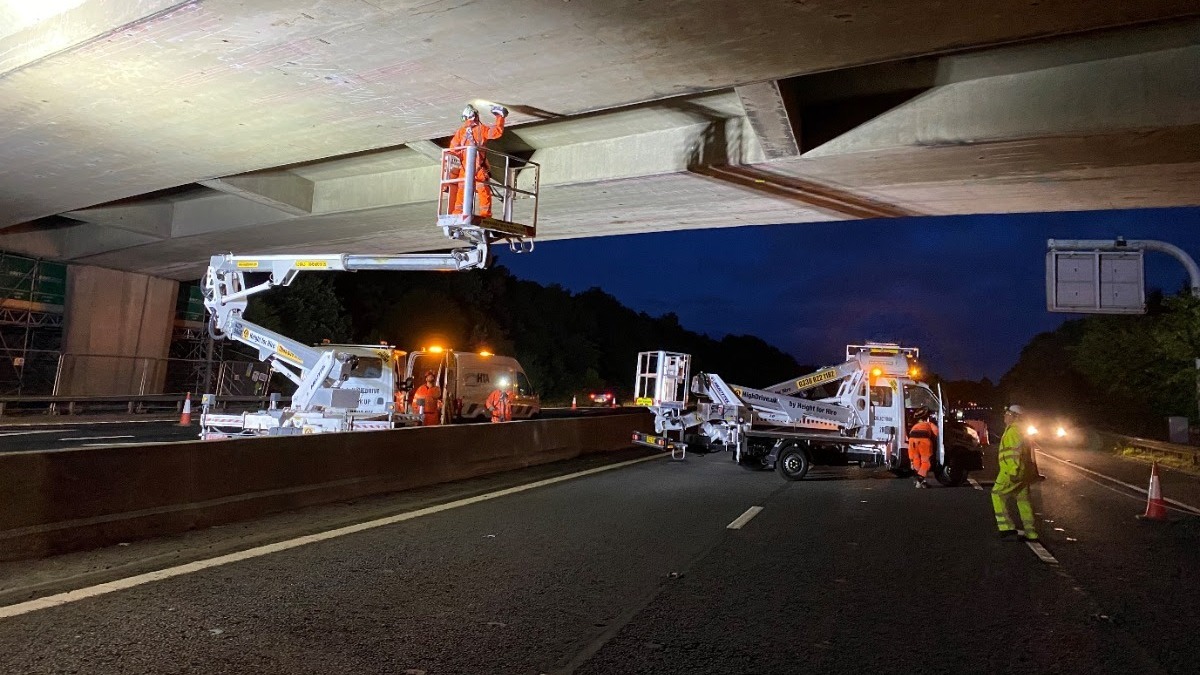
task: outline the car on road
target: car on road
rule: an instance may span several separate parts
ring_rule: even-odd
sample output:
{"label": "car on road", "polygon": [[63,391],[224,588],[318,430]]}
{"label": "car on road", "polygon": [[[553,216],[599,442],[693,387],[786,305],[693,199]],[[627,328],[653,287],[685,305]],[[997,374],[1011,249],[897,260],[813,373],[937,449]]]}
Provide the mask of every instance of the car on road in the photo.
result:
{"label": "car on road", "polygon": [[1035,439],[1038,445],[1047,446],[1053,446],[1076,445],[1084,443],[1086,436],[1085,430],[1076,425],[1067,417],[1050,413],[1035,413],[1027,415],[1022,421],[1026,435]]}
{"label": "car on road", "polygon": [[619,405],[616,393],[611,390],[593,390],[585,393],[581,400],[587,405],[596,406],[615,407]]}

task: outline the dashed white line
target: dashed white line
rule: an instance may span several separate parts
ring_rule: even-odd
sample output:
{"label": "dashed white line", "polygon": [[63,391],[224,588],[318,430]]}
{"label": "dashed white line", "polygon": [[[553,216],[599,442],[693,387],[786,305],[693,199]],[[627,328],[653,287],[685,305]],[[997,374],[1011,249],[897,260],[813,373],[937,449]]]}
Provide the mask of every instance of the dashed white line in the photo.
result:
{"label": "dashed white line", "polygon": [[[1038,454],[1039,456],[1048,458],[1078,470],[1104,479],[1124,487],[1142,494],[1148,494],[1148,490],[1127,483],[1120,480],[1082,466],[1074,462],[1057,457],[1039,449]],[[1200,509],[1173,499],[1168,498],[1164,498],[1164,501],[1190,513],[1200,515]]]}
{"label": "dashed white line", "polygon": [[742,514],[728,525],[727,524],[727,529],[740,529],[745,525],[760,512],[763,510],[763,507],[757,506],[750,507]]}
{"label": "dashed white line", "polygon": [[1048,564],[1057,565],[1059,564],[1056,558],[1038,541],[1026,541],[1028,546],[1038,557],[1043,562]]}
{"label": "dashed white line", "polygon": [[973,478],[968,478],[968,482],[971,484],[974,489],[981,491],[986,491],[977,480]]}
{"label": "dashed white line", "polygon": [[530,483],[353,525],[339,528],[168,568],[7,606],[0,607],[0,619],[13,617],[143,585],[212,568],[369,530],[472,504],[478,503],[557,483],[665,457],[670,453],[660,453],[649,456],[594,468]]}

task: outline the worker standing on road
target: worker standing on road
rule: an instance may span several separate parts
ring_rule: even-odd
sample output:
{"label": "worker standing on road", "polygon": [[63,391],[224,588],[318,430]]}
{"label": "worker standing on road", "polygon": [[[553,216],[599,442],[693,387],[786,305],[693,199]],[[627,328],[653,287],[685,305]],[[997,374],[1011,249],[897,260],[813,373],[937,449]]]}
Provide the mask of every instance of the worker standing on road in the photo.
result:
{"label": "worker standing on road", "polygon": [[1017,405],[1010,405],[1005,412],[1004,419],[1006,426],[998,450],[998,474],[992,490],[992,497],[998,529],[1002,539],[1011,541],[1020,539],[1008,512],[1008,502],[1014,497],[1024,530],[1024,540],[1035,541],[1039,539],[1030,496],[1030,487],[1038,478],[1032,455],[1032,446],[1021,432],[1019,426],[1023,409]]}
{"label": "worker standing on road", "polygon": [[439,424],[442,401],[441,389],[435,383],[435,373],[431,370],[427,370],[424,377],[425,382],[413,392],[412,409],[418,414],[422,416],[422,425],[431,426]]}
{"label": "worker standing on road", "polygon": [[511,421],[512,415],[510,395],[505,382],[501,381],[501,386],[490,393],[485,402],[485,408],[491,416],[491,422],[496,423],[500,422]]}
{"label": "worker standing on road", "polygon": [[[475,213],[484,217],[492,217],[492,193],[489,185],[490,173],[484,146],[486,141],[500,138],[503,132],[507,109],[498,105],[492,105],[491,112],[495,118],[495,124],[491,126],[480,123],[478,111],[471,105],[467,105],[462,112],[463,123],[451,140],[452,157],[457,160],[457,165],[451,159],[447,178],[461,181],[467,169],[475,171],[474,185],[475,199]],[[453,214],[463,214],[463,191],[461,182],[450,185],[450,202]],[[477,148],[475,167],[464,167],[466,160],[466,146],[472,145]]]}
{"label": "worker standing on road", "polygon": [[915,411],[913,416],[916,422],[908,433],[908,443],[910,463],[916,474],[915,479],[915,488],[928,488],[927,475],[931,468],[933,453],[934,442],[939,432],[938,428],[929,418],[929,411],[922,408]]}

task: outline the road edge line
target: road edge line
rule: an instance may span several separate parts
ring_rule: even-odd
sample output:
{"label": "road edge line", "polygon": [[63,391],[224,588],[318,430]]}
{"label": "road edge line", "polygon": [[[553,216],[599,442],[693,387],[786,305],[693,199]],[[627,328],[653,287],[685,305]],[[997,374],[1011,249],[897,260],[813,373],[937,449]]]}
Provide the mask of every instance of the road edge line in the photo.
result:
{"label": "road edge line", "polygon": [[665,457],[670,453],[657,453],[648,456],[607,465],[470,497],[390,516],[252,548],[242,551],[188,563],[10,605],[0,607],[0,620],[58,606],[200,571],[369,530],[473,504],[498,498],[557,483]]}
{"label": "road edge line", "polygon": [[[1120,480],[1085,467],[1081,466],[1077,463],[1057,457],[1039,449],[1038,455],[1043,456],[1089,474],[1094,475],[1142,494],[1148,494],[1148,490],[1132,485]],[[1200,515],[1200,508],[1169,498],[1164,498],[1164,501],[1177,507],[1180,509],[1185,510],[1195,515]]]}

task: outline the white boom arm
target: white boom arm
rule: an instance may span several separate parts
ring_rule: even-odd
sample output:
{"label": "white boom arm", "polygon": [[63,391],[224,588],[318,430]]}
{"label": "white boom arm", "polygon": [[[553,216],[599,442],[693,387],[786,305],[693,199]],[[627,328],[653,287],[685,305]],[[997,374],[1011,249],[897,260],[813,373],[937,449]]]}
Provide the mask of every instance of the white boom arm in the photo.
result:
{"label": "white boom arm", "polygon": [[765,388],[765,391],[791,396],[817,387],[829,383],[839,381],[861,370],[861,366],[858,358],[844,362],[839,365],[822,368],[808,375],[788,380]]}
{"label": "white boom arm", "polygon": [[[451,237],[464,240],[474,245],[440,253],[420,253],[375,256],[346,254],[280,255],[217,255],[212,257],[204,282],[204,301],[209,314],[209,331],[214,340],[227,337],[256,348],[260,358],[296,384],[298,388],[292,399],[292,408],[307,409],[316,404],[331,404],[330,391],[341,379],[342,366],[353,363],[354,357],[334,351],[315,349],[245,320],[243,316],[250,296],[276,287],[290,285],[300,271],[351,271],[374,270],[403,271],[460,271],[485,267],[489,261],[488,250],[489,235],[478,229],[455,228]],[[246,274],[269,274],[266,280],[253,285],[248,284]]]}

